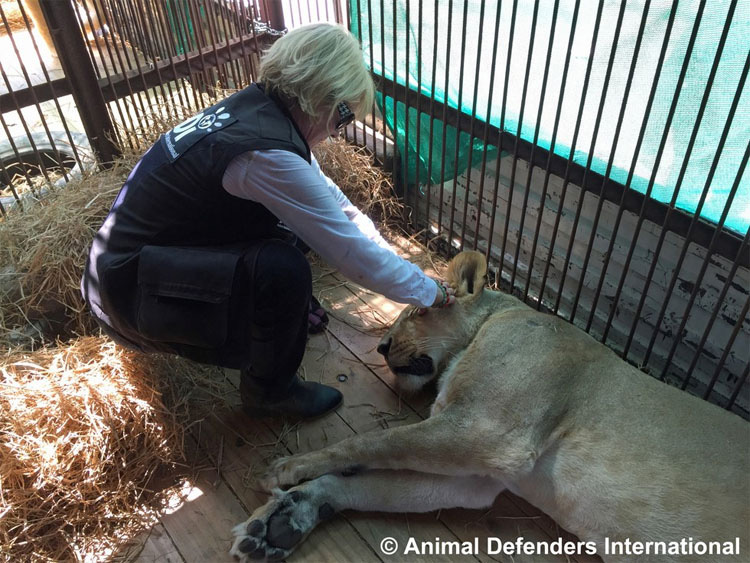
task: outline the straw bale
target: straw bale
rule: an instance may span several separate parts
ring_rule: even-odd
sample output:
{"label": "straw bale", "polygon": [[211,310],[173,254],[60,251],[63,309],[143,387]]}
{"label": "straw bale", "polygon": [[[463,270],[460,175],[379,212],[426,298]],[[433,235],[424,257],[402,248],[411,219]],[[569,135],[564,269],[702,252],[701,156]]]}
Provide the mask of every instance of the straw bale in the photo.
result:
{"label": "straw bale", "polygon": [[26,23],[18,6],[18,0],[0,0],[0,10],[2,10],[7,23],[7,27],[0,22],[0,36],[7,34],[7,28],[10,28],[11,33],[21,31],[27,29]]}
{"label": "straw bale", "polygon": [[354,205],[367,215],[385,232],[402,232],[404,206],[394,193],[390,176],[380,168],[374,165],[374,156],[365,148],[350,144],[343,139],[331,139],[316,146],[314,152],[323,172],[337,184]]}
{"label": "straw bale", "polygon": [[33,324],[37,325],[37,340],[53,341],[55,337],[94,334],[95,324],[87,311],[80,293],[80,281],[88,249],[96,231],[103,221],[114,198],[129,170],[129,163],[123,159],[114,168],[71,181],[64,189],[58,189],[31,205],[27,203],[22,210],[12,210],[0,224],[0,327],[0,341],[7,350],[18,344],[18,332]]}
{"label": "straw bale", "polygon": [[[8,561],[39,561],[98,560],[153,523],[172,498],[188,472],[183,444],[185,422],[190,416],[185,391],[190,384],[199,386],[194,395],[212,396],[220,379],[215,368],[207,368],[169,356],[148,356],[123,349],[105,337],[85,337],[61,347],[11,355],[0,366],[0,555]],[[211,378],[215,379],[205,395],[202,385]],[[184,379],[182,388],[174,382]]]}
{"label": "straw bale", "polygon": [[[143,119],[144,125],[136,131],[120,131],[120,138],[125,139],[123,154],[110,168],[91,173],[67,183],[63,189],[54,189],[37,201],[25,200],[23,208],[13,208],[0,222],[0,346],[8,350],[20,345],[28,348],[78,336],[97,334],[98,330],[80,295],[80,282],[89,248],[96,232],[103,222],[120,188],[141,155],[160,135],[181,121],[191,113],[189,109],[170,104],[163,104],[152,109],[152,113]],[[211,103],[213,99],[205,98],[204,103]]]}

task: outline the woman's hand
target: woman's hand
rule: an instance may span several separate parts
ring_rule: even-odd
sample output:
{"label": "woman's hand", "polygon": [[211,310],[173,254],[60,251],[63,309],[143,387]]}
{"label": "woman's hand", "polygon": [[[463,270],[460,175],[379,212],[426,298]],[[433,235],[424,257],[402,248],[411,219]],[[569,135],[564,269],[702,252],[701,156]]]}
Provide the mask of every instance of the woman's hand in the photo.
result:
{"label": "woman's hand", "polygon": [[455,301],[455,290],[442,280],[433,280],[437,285],[438,289],[435,300],[431,307],[442,308],[452,305]]}

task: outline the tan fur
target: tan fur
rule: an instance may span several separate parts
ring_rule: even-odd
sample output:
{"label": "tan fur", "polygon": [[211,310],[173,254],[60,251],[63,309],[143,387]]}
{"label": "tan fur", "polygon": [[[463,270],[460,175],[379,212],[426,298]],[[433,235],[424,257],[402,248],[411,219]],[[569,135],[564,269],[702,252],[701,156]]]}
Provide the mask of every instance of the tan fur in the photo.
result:
{"label": "tan fur", "polygon": [[[486,263],[482,254],[466,251],[452,260],[447,277],[457,291],[456,305],[418,315],[408,307],[382,340],[389,345],[387,361],[405,387],[412,390],[438,376],[438,393],[431,418],[416,424],[360,435],[315,452],[278,460],[272,467],[266,482],[268,486],[291,485],[310,478],[301,489],[326,491],[328,501],[340,509],[402,510],[406,502],[414,512],[452,506],[478,507],[491,504],[493,495],[505,487],[537,506],[584,541],[596,542],[605,561],[722,561],[722,557],[695,556],[607,557],[603,552],[603,540],[676,541],[683,539],[726,542],[740,538],[742,555],[729,561],[746,561],[750,555],[750,425],[740,417],[651,378],[618,358],[612,351],[564,320],[535,311],[511,296],[483,289]],[[436,368],[427,375],[402,374],[398,369],[427,354]],[[456,492],[466,490],[466,480],[482,476],[499,485],[497,490],[485,486],[480,496]],[[362,475],[328,486],[319,476],[355,467]],[[399,502],[383,502],[400,476],[408,477],[411,487],[399,488]],[[443,501],[424,498],[423,490],[438,490]],[[376,477],[383,471],[393,474],[387,478]]]}

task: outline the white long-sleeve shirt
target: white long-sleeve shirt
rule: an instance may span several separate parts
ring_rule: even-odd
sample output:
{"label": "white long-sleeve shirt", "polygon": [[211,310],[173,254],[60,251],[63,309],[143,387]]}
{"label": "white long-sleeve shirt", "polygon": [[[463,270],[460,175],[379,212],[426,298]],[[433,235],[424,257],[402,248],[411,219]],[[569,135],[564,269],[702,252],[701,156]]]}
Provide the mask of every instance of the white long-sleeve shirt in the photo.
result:
{"label": "white long-sleeve shirt", "polygon": [[331,265],[352,280],[395,301],[426,307],[434,302],[437,291],[436,283],[425,275],[420,268],[397,255],[379,233],[370,219],[351,203],[334,182],[323,173],[313,156],[311,165],[296,154],[282,150],[261,150],[246,152],[234,158],[223,175],[223,187],[230,194],[262,204]]}

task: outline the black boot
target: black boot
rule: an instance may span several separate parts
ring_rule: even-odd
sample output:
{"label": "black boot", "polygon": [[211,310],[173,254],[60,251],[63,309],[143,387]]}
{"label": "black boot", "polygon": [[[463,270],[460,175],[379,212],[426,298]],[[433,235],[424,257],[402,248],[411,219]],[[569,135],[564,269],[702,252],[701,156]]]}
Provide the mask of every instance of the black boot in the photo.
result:
{"label": "black boot", "polygon": [[281,392],[277,389],[269,389],[262,380],[253,377],[249,372],[243,371],[240,384],[240,392],[244,411],[247,415],[255,418],[284,416],[303,419],[316,418],[335,410],[342,403],[343,395],[336,389],[319,383],[303,381],[295,375],[286,389]]}

